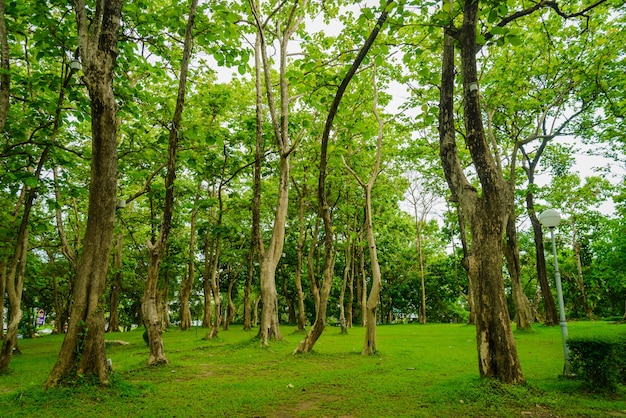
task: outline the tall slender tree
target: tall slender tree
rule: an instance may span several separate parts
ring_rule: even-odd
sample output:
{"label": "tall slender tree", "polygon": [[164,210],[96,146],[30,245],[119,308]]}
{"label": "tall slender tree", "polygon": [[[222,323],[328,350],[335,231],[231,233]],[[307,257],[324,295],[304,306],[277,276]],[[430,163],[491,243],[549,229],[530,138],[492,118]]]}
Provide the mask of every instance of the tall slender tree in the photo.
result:
{"label": "tall slender tree", "polygon": [[161,261],[166,250],[168,237],[171,230],[175,196],[176,160],[182,115],[184,106],[187,83],[188,70],[192,47],[194,22],[197,8],[198,0],[191,0],[185,35],[176,104],[169,129],[167,171],[165,181],[165,187],[166,193],[162,220],[158,236],[155,242],[147,241],[149,255],[148,276],[146,280],[144,293],[142,299],[142,310],[143,318],[147,331],[150,352],[148,360],[149,365],[167,364],[168,360],[164,352],[162,337],[162,317],[159,313],[158,304],[157,286]]}

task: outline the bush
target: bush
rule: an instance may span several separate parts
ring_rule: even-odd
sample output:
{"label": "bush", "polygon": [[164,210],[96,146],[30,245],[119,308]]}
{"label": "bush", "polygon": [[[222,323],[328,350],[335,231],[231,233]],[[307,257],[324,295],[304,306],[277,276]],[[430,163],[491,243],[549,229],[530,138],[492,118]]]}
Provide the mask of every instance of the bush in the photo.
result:
{"label": "bush", "polygon": [[615,391],[619,383],[626,384],[626,333],[618,336],[610,336],[575,338],[568,338],[567,343],[570,350],[570,356],[572,371],[578,379],[583,380],[593,388],[599,390],[606,390]]}

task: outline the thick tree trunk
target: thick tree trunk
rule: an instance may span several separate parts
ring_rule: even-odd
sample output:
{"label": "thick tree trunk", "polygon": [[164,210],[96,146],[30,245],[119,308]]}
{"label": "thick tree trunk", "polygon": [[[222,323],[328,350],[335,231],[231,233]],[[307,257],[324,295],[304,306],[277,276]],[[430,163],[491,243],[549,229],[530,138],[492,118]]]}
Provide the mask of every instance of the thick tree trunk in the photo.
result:
{"label": "thick tree trunk", "polygon": [[[475,290],[477,347],[480,376],[497,378],[505,383],[520,383],[524,380],[515,345],[504,292],[502,273],[503,242],[506,226],[511,210],[512,198],[509,187],[495,163],[485,136],[480,105],[476,56],[476,31],[479,3],[473,0],[466,0],[463,9],[463,24],[459,30],[448,28],[444,38],[439,124],[440,136],[440,155],[446,178],[454,199],[458,202],[461,218],[469,223],[471,240],[464,262],[468,272],[471,287]],[[462,63],[464,119],[465,123],[466,142],[481,186],[481,194],[471,185],[465,176],[460,163],[455,137],[454,110],[454,41],[452,33],[459,42]]]}
{"label": "thick tree trunk", "polygon": [[[365,260],[364,251],[362,245],[359,245],[359,262],[360,280],[359,282],[360,286],[359,301],[361,317],[361,326],[366,328],[368,320],[366,312],[367,310],[367,279],[365,269]],[[362,242],[362,230],[361,233],[360,242]]]}
{"label": "thick tree trunk", "polygon": [[117,55],[117,42],[122,10],[122,0],[111,0],[95,10],[103,14],[88,18],[84,0],[77,0],[75,6],[78,29],[79,46],[84,75],[83,79],[88,89],[91,102],[91,117],[92,151],[88,215],[83,249],[78,266],[76,279],[73,290],[73,302],[68,330],[63,342],[58,359],[45,384],[48,388],[56,385],[66,377],[95,375],[100,384],[109,384],[109,372],[106,362],[104,335],[105,322],[101,299],[105,287],[115,223],[117,167],[117,105],[113,90],[113,76]]}
{"label": "thick tree trunk", "polygon": [[501,270],[502,262],[502,242],[501,235],[491,232],[502,226],[499,217],[490,217],[486,207],[482,206],[473,220],[472,248],[469,260],[470,268],[469,274],[476,279],[479,306],[476,317],[477,347],[479,355],[478,360],[480,375],[484,377],[495,377],[506,383],[523,383],[523,377],[512,332],[505,296]]}
{"label": "thick tree trunk", "polygon": [[259,336],[262,346],[268,346],[270,340],[282,340],[282,336],[280,332],[278,306],[278,296],[275,281],[275,264],[271,258],[267,259],[263,259],[261,263],[261,272],[260,276],[261,280],[261,302],[262,302],[260,323],[259,328]]}

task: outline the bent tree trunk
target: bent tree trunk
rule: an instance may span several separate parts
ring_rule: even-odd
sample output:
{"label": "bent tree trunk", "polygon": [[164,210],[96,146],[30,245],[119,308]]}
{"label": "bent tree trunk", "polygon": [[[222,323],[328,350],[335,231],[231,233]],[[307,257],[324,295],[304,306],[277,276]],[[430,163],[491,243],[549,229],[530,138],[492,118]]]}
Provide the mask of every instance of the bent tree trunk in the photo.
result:
{"label": "bent tree trunk", "polygon": [[113,78],[117,55],[117,44],[123,0],[112,0],[93,10],[101,14],[88,17],[84,0],[77,0],[75,4],[80,55],[82,59],[84,75],[83,79],[89,92],[91,108],[92,153],[88,213],[83,249],[78,266],[73,292],[73,302],[68,330],[63,342],[58,359],[45,384],[47,388],[57,385],[63,378],[94,375],[101,384],[109,384],[109,372],[106,363],[104,336],[105,321],[101,297],[104,292],[114,229],[116,200],[117,160],[117,105],[113,90]]}

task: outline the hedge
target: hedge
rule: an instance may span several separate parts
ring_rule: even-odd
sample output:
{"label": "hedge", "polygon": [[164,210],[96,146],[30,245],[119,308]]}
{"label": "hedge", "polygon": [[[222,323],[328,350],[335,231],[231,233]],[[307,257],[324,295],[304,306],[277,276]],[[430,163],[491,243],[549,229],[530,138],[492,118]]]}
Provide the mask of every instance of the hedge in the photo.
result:
{"label": "hedge", "polygon": [[605,336],[570,338],[566,341],[570,351],[570,358],[572,371],[576,378],[583,380],[591,387],[596,390],[604,390],[615,391],[619,384],[626,384],[626,334],[611,336]]}

